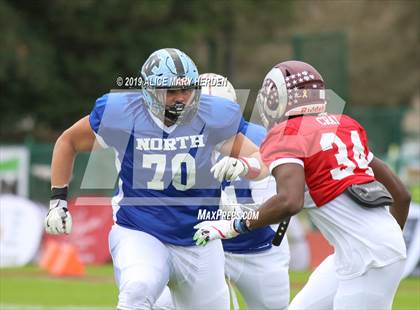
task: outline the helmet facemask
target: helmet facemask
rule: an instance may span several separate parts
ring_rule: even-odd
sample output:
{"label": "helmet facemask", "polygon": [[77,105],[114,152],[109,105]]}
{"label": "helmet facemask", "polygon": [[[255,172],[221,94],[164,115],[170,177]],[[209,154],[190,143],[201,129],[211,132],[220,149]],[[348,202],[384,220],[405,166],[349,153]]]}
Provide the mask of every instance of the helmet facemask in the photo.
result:
{"label": "helmet facemask", "polygon": [[276,124],[285,120],[290,117],[302,115],[315,114],[324,112],[326,108],[325,87],[322,77],[311,65],[298,61],[287,61],[274,66],[266,76],[264,80],[263,85],[257,97],[256,103],[258,107],[262,121],[265,127],[269,128]]}
{"label": "helmet facemask", "polygon": [[[153,103],[149,105],[150,112],[163,122],[165,121],[171,125],[185,123],[189,122],[198,110],[199,102],[201,94],[201,90],[196,86],[191,87],[179,88],[147,88],[144,90],[146,101]],[[169,105],[166,103],[167,99],[168,91],[182,91],[189,90],[191,93],[186,101],[176,101]]]}
{"label": "helmet facemask", "polygon": [[[166,48],[154,52],[146,61],[142,68],[141,73],[144,83],[143,91],[144,97],[144,103],[151,113],[163,121],[170,125],[188,122],[197,111],[200,100],[201,91],[199,86],[198,71],[194,63],[186,54],[179,50],[171,48]],[[185,91],[187,90],[191,92],[188,98],[184,97],[182,101],[168,102],[168,91]]]}
{"label": "helmet facemask", "polygon": [[263,85],[258,94],[256,101],[258,108],[263,124],[266,128],[270,128],[277,122],[281,119],[283,115],[286,108],[287,102],[287,92],[284,86],[285,82],[283,76],[280,71],[271,70],[267,75],[264,80]]}

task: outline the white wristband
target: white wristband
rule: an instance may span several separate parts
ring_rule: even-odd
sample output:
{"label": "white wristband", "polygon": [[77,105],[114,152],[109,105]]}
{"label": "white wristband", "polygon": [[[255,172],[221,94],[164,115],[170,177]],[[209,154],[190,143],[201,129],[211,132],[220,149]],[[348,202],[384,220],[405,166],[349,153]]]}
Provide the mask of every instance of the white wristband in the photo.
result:
{"label": "white wristband", "polygon": [[249,169],[248,170],[245,176],[246,178],[251,179],[257,178],[261,172],[261,167],[260,163],[256,158],[250,157],[240,157],[239,159],[243,161],[247,167]]}

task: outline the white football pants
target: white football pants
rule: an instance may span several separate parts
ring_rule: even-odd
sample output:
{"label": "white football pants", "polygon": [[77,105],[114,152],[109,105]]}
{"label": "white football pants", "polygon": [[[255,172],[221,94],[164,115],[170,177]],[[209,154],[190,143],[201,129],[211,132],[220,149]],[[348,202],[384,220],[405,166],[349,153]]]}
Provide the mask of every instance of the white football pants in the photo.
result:
{"label": "white football pants", "polygon": [[[288,271],[289,259],[289,249],[286,237],[279,247],[273,247],[269,250],[258,253],[242,254],[236,254],[225,252],[225,273],[230,283],[234,283],[239,289],[247,304],[248,310],[259,309],[287,309],[290,296],[290,288]],[[175,308],[172,302],[171,295],[167,287],[156,302],[153,308],[157,310],[173,310]],[[234,310],[239,309],[237,297],[233,287],[230,287],[230,294],[234,308]]]}
{"label": "white football pants", "polygon": [[236,254],[225,252],[225,273],[230,282],[234,283],[237,287],[245,300],[249,310],[260,309],[287,309],[290,296],[290,288],[288,270],[290,256],[287,238],[285,238],[279,247],[274,246],[270,249],[259,253],[241,254]]}
{"label": "white football pants", "polygon": [[314,271],[301,291],[295,297],[289,306],[289,310],[319,310],[332,309],[336,310],[341,309],[349,310],[372,309],[379,310],[392,308],[392,302],[402,276],[404,268],[405,260],[400,260],[392,264],[379,268],[370,268],[362,275],[351,279],[339,280],[336,275],[336,269],[334,261],[334,253],[323,261]]}
{"label": "white football pants", "polygon": [[228,288],[224,276],[224,255],[222,245],[220,240],[209,242],[206,247],[191,246],[187,247],[169,245],[163,243],[156,238],[144,232],[124,228],[115,224],[112,228],[109,235],[109,244],[114,266],[115,279],[119,290],[119,299],[117,308],[122,310],[141,309],[150,309],[162,292],[167,284],[171,290],[176,309],[229,309],[229,297]]}

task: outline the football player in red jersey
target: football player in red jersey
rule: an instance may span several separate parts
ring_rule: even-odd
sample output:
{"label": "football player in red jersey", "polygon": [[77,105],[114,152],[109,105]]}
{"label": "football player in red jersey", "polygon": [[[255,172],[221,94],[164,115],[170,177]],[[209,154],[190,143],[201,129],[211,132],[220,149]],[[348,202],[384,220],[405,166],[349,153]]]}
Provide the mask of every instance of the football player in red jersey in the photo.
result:
{"label": "football player in red jersey", "polygon": [[230,221],[205,222],[197,225],[196,238],[201,238],[205,243],[209,240],[234,236],[267,225],[280,222],[298,213],[304,206],[305,184],[317,207],[308,208],[308,213],[313,222],[334,248],[334,252],[312,274],[307,284],[291,303],[289,309],[391,309],[393,299],[402,275],[406,254],[406,250],[401,231],[405,223],[411,198],[401,181],[386,165],[369,151],[366,133],[363,127],[353,119],[345,115],[336,115],[325,113],[326,104],[325,85],[320,73],[309,64],[298,61],[287,61],[278,64],[266,75],[257,102],[264,125],[271,130],[260,148],[261,157],[277,181],[277,194],[265,202],[259,210],[259,219],[238,219]]}

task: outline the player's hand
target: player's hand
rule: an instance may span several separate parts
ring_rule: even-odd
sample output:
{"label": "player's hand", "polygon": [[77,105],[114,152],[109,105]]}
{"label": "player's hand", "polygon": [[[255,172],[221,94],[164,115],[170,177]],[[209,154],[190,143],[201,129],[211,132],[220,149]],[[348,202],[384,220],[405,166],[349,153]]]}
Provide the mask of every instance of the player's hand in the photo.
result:
{"label": "player's hand", "polygon": [[248,167],[244,161],[240,159],[235,158],[226,156],[215,164],[210,171],[213,175],[219,182],[223,182],[223,180],[232,181],[236,180],[237,176],[245,176],[248,172]]}
{"label": "player's hand", "polygon": [[44,223],[45,229],[47,233],[55,235],[64,234],[70,234],[72,227],[72,219],[67,207],[67,201],[60,199],[51,199],[50,202],[50,207]]}
{"label": "player's hand", "polygon": [[196,242],[196,245],[201,246],[205,246],[209,241],[219,239],[229,239],[237,236],[240,234],[234,228],[234,219],[232,220],[205,221],[194,226],[194,229],[197,229],[196,233],[195,233],[193,238]]}

